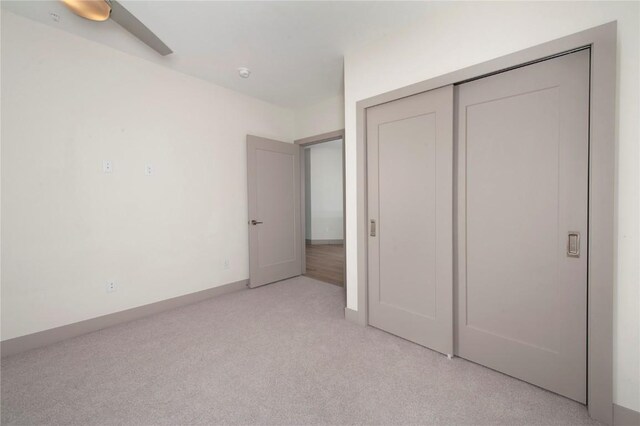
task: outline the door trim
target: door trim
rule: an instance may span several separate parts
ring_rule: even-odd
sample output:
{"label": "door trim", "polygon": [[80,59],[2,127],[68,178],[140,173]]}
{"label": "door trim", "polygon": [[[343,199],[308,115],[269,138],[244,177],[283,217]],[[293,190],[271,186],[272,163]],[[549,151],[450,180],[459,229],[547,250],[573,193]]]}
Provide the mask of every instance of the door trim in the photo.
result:
{"label": "door trim", "polygon": [[612,424],[613,410],[613,322],[614,240],[615,147],[616,143],[615,110],[617,21],[615,21],[507,55],[356,102],[356,138],[357,220],[357,323],[364,325],[368,324],[367,301],[367,240],[366,108],[378,105],[448,85],[455,84],[525,65],[583,48],[591,48],[590,114],[589,145],[589,214],[588,233],[589,237],[588,286],[587,404],[590,416],[607,424]]}
{"label": "door trim", "polygon": [[305,166],[304,149],[310,146],[326,142],[342,139],[342,167],[343,183],[342,187],[343,197],[343,225],[344,257],[343,285],[344,293],[344,302],[346,310],[346,291],[347,287],[346,278],[346,246],[347,242],[346,235],[346,220],[345,171],[345,129],[342,129],[325,133],[300,139],[294,141],[295,144],[300,146],[300,166],[301,186],[301,206],[300,210],[301,218],[301,230],[302,242],[301,246],[302,266],[302,274],[306,274],[306,207]]}

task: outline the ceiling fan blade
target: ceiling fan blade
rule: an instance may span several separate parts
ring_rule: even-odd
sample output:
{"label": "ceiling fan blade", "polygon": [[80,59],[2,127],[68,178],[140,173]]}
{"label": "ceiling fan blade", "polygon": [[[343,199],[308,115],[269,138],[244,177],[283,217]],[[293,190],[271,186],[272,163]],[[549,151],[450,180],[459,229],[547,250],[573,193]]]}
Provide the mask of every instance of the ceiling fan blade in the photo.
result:
{"label": "ceiling fan blade", "polygon": [[121,26],[136,37],[163,56],[173,53],[171,49],[140,21],[117,1],[111,0],[111,18]]}

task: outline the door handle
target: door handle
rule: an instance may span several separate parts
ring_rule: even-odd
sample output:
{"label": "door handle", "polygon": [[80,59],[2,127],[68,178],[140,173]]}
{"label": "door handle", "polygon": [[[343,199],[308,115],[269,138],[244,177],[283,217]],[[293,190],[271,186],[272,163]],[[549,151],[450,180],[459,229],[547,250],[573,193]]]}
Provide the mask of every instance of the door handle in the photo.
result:
{"label": "door handle", "polygon": [[371,221],[370,219],[370,235],[371,237],[375,237],[376,235],[376,221],[372,219]]}
{"label": "door handle", "polygon": [[572,257],[580,257],[580,233],[575,231],[568,232],[567,251],[567,256]]}
{"label": "door handle", "polygon": [[254,220],[252,220],[251,219],[250,224],[254,226],[260,224],[264,223],[263,222]]}

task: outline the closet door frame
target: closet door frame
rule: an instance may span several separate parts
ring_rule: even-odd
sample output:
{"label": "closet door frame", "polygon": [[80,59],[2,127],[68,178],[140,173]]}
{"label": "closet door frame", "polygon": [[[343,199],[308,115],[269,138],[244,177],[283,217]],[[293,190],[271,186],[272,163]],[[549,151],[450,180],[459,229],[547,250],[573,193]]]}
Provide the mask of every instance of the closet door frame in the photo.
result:
{"label": "closet door frame", "polygon": [[[587,48],[591,50],[589,157],[588,289],[587,324],[588,343],[587,348],[587,405],[590,416],[607,424],[612,424],[613,410],[613,308],[614,260],[615,127],[616,47],[617,33],[617,25],[615,21],[466,68],[360,101],[356,103],[356,144],[357,216],[357,283],[346,283],[348,293],[357,288],[357,306],[353,309],[349,307],[345,308],[345,318],[363,325],[368,325],[367,264],[367,228],[366,109],[381,104],[452,84],[458,84]],[[454,286],[457,287],[455,269],[454,265]],[[454,230],[454,244],[457,237]]]}

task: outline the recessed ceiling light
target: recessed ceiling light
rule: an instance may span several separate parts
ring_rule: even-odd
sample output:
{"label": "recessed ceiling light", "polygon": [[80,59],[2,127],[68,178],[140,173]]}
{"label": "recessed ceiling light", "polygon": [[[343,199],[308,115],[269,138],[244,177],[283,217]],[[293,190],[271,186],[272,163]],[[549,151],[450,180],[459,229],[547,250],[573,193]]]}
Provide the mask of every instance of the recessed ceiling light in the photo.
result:
{"label": "recessed ceiling light", "polygon": [[237,69],[240,77],[245,79],[249,77],[251,73],[251,72],[248,68],[244,67],[241,67]]}

